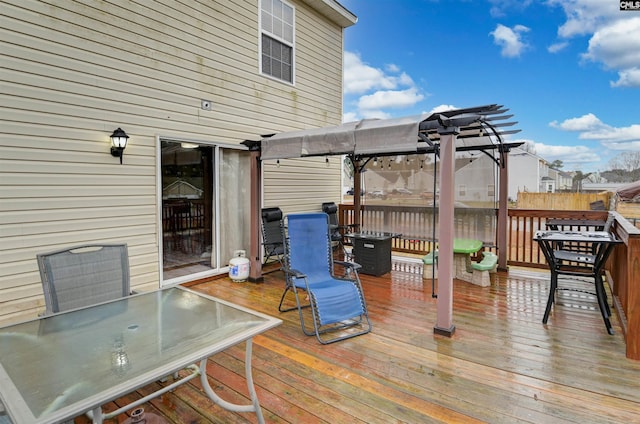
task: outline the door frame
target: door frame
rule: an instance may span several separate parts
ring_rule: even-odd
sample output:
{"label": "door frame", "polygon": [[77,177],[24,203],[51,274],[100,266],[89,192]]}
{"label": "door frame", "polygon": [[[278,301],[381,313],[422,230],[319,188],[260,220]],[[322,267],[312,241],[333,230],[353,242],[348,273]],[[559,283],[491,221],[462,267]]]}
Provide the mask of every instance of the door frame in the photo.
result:
{"label": "door frame", "polygon": [[[206,140],[185,138],[181,137],[156,135],[156,240],[158,258],[159,280],[159,287],[162,288],[200,279],[227,273],[229,269],[228,264],[223,265],[220,256],[220,234],[219,230],[220,226],[220,214],[217,210],[220,204],[219,181],[218,173],[220,169],[219,159],[220,157],[220,149],[231,149],[248,151],[247,147],[241,144],[237,145]],[[212,232],[213,244],[217,246],[215,254],[217,255],[216,259],[217,267],[210,270],[186,275],[166,280],[164,278],[164,266],[163,259],[164,253],[162,217],[162,153],[161,149],[162,141],[181,143],[191,143],[208,146],[213,148],[214,167],[213,184],[214,190],[213,203],[214,226],[216,230]]]}

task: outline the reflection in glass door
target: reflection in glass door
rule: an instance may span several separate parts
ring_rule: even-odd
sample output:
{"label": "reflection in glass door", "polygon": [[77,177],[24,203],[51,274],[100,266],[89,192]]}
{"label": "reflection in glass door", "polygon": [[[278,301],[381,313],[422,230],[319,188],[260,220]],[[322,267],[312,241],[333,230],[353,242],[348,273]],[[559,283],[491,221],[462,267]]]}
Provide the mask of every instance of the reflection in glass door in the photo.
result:
{"label": "reflection in glass door", "polygon": [[189,143],[161,141],[162,199],[163,278],[163,281],[191,274],[208,271],[217,267],[215,261],[216,255],[212,254],[214,223],[214,195],[213,186],[214,164],[214,147]]}

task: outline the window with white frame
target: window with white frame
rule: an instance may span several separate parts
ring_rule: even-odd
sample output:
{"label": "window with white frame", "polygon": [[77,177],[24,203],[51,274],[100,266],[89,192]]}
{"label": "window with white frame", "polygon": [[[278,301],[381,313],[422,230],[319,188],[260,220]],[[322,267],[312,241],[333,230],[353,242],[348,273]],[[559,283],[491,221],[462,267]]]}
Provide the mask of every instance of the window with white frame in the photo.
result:
{"label": "window with white frame", "polygon": [[261,0],[261,73],[289,83],[293,83],[294,56],[294,8],[290,5],[281,0]]}

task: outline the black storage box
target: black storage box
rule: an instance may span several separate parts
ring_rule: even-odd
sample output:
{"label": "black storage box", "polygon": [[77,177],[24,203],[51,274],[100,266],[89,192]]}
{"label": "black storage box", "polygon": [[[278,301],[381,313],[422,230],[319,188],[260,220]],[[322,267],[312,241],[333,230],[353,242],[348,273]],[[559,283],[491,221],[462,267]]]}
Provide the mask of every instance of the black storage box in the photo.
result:
{"label": "black storage box", "polygon": [[391,236],[359,235],[354,237],[353,246],[353,251],[355,258],[355,262],[362,266],[361,273],[377,276],[384,274],[391,271]]}

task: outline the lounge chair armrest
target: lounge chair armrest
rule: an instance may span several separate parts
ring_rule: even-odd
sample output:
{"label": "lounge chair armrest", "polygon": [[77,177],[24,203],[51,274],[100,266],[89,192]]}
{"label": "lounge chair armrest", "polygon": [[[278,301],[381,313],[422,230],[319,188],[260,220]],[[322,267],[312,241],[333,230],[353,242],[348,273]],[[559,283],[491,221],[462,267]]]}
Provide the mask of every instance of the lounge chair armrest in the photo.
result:
{"label": "lounge chair armrest", "polygon": [[306,274],[294,269],[283,269],[284,273],[292,275],[295,278],[306,278]]}
{"label": "lounge chair armrest", "polygon": [[363,267],[359,264],[354,262],[350,262],[344,261],[334,260],[334,264],[336,264],[341,265],[345,267],[350,268],[356,271],[358,271]]}

